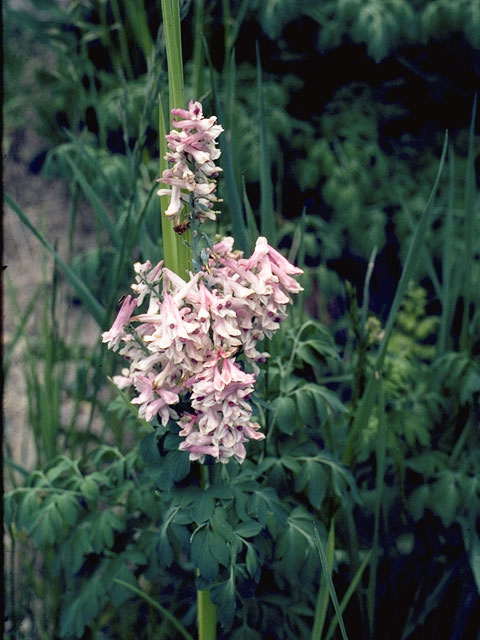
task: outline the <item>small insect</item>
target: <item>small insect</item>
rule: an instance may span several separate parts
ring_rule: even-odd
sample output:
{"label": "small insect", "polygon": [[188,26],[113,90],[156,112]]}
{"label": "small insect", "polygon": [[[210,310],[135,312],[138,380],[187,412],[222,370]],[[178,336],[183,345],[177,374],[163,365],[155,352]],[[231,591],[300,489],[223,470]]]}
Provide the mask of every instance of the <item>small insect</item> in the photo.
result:
{"label": "small insect", "polygon": [[121,294],[123,295],[117,300],[117,305],[120,306],[122,305],[125,300],[127,296],[126,292],[125,294]]}
{"label": "small insect", "polygon": [[189,221],[187,220],[175,226],[174,227],[174,231],[180,235],[183,235],[187,230],[189,226]]}

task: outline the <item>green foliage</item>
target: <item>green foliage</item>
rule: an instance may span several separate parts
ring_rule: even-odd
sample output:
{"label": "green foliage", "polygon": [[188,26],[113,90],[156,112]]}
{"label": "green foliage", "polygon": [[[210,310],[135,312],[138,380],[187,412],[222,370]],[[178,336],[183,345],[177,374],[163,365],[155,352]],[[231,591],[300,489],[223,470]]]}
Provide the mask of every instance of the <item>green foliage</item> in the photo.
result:
{"label": "green foliage", "polygon": [[394,52],[397,47],[414,42],[419,39],[435,39],[447,36],[458,31],[462,32],[474,48],[479,46],[478,34],[480,27],[480,19],[476,6],[475,0],[462,0],[453,3],[446,0],[422,0],[415,2],[407,0],[327,0],[321,3],[311,0],[299,3],[294,0],[268,0],[254,4],[260,10],[259,17],[264,29],[270,39],[275,40],[279,38],[285,26],[301,17],[308,17],[318,24],[318,45],[321,51],[339,46],[346,36],[356,43],[365,44],[371,57],[377,62]]}
{"label": "green foliage", "polygon": [[[349,0],[299,3],[288,0],[223,4],[225,52],[223,72],[214,58],[210,69],[192,69],[197,87],[210,71],[213,80],[204,99],[225,123],[224,206],[237,239],[245,249],[260,229],[277,235],[279,244],[304,270],[304,293],[280,332],[269,345],[270,357],[258,376],[253,403],[266,440],[250,444],[245,464],[206,466],[208,486],[186,453],[178,451],[178,426],[142,422],[123,391],[110,401],[104,381],[114,371],[110,356],[78,346],[81,320],[73,342],[62,337],[56,300],[57,268],[18,316],[4,367],[8,373],[15,346],[25,345],[29,416],[38,455],[38,469],[32,473],[6,458],[12,489],[5,494],[4,509],[11,564],[7,613],[13,639],[33,634],[51,638],[189,637],[195,626],[195,591],[208,591],[217,609],[221,638],[292,637],[307,638],[321,626],[332,639],[343,615],[349,638],[382,636],[383,624],[398,637],[424,632],[436,609],[462,605],[463,590],[480,591],[478,518],[480,503],[478,327],[478,203],[474,173],[478,147],[472,124],[467,145],[462,132],[452,135],[448,176],[439,176],[436,205],[426,199],[438,166],[432,137],[426,150],[412,137],[388,150],[380,128],[406,114],[403,107],[361,81],[336,90],[308,122],[291,116],[292,96],[306,89],[300,73],[274,74],[261,45],[262,70],[232,50],[245,21],[257,19],[264,36],[279,41],[279,55],[295,69],[297,59],[282,39],[289,26],[308,19],[319,53],[349,40],[362,44],[376,63],[397,53],[405,45],[461,33],[476,47],[480,30],[474,2]],[[70,219],[71,248],[77,222],[77,201],[83,198],[95,238],[94,247],[65,259],[11,198],[6,201],[53,257],[86,311],[105,329],[130,278],[132,260],[161,258],[155,188],[158,149],[149,134],[158,127],[158,93],[165,83],[161,28],[155,40],[149,30],[152,6],[113,1],[99,3],[35,3],[42,20],[29,11],[6,8],[6,39],[54,53],[57,64],[33,69],[43,88],[31,101],[50,147],[45,172],[69,179],[74,199]],[[326,264],[346,250],[372,260],[385,243],[387,221],[394,226],[400,260],[406,264],[388,319],[369,313],[370,270],[365,279],[363,308],[356,308],[352,291],[346,314],[344,282]],[[30,93],[16,92],[16,79],[24,67],[15,44],[6,65],[7,147]],[[322,216],[312,207],[300,217],[304,196],[285,220],[282,199],[290,186],[285,174],[306,194],[322,192]],[[31,336],[25,328],[41,297],[41,335]],[[90,45],[108,52],[109,68],[97,69]],[[456,617],[445,633],[459,636],[463,628]],[[389,603],[394,602],[401,622],[391,625]],[[79,427],[80,406],[88,412],[87,428]],[[419,548],[435,548],[427,566]],[[60,113],[68,124],[68,132],[55,124]],[[204,6],[211,19],[216,9]],[[326,542],[326,563],[320,558]]]}

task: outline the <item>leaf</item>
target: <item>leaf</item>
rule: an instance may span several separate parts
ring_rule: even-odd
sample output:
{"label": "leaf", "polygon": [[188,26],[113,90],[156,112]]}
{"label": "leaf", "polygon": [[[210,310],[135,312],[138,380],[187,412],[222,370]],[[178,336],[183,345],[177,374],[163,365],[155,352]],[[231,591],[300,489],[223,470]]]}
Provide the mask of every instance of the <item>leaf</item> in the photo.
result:
{"label": "leaf", "polygon": [[167,609],[163,607],[151,597],[133,585],[120,579],[116,578],[115,582],[130,590],[145,600],[149,604],[159,611],[162,615],[170,621],[186,640],[194,640],[193,638],[174,615]]}
{"label": "leaf", "polygon": [[56,500],[57,507],[64,521],[73,526],[77,522],[79,507],[76,496],[70,493],[63,493],[58,496]]}
{"label": "leaf", "polygon": [[68,602],[61,608],[60,617],[60,632],[63,637],[70,637],[74,634],[77,639],[83,635],[85,627],[90,625],[98,615],[107,598],[103,584],[100,579],[93,579],[83,583],[80,592],[71,594],[72,600]]}
{"label": "leaf", "polygon": [[184,451],[177,451],[169,452],[166,457],[166,466],[170,475],[175,482],[178,482],[184,479],[188,474],[190,470],[190,461],[188,452]]}
{"label": "leaf", "polygon": [[335,393],[323,386],[317,385],[308,385],[308,389],[314,396],[317,408],[321,414],[326,415],[332,412],[344,413],[346,409],[344,404],[339,399]]}
{"label": "leaf", "polygon": [[229,579],[225,581],[218,583],[211,587],[210,592],[211,601],[217,606],[217,611],[219,622],[224,626],[229,625],[231,622],[234,616],[236,608],[236,597],[234,575],[233,570],[231,570]]}
{"label": "leaf", "polygon": [[248,522],[243,522],[235,528],[235,533],[243,538],[247,538],[252,537],[259,534],[262,529],[262,525],[257,521],[253,520],[246,521]]}
{"label": "leaf", "polygon": [[275,415],[276,423],[282,432],[288,435],[292,435],[295,431],[297,420],[297,413],[294,398],[282,396],[275,401]]}
{"label": "leaf", "polygon": [[[110,596],[113,605],[118,607],[131,597],[131,591],[126,587],[124,583],[136,586],[136,579],[132,572],[121,557],[113,557],[105,567],[102,577],[103,583]],[[123,584],[119,584],[117,580],[121,580]]]}
{"label": "leaf", "polygon": [[426,506],[429,506],[431,500],[430,489],[429,485],[424,484],[417,488],[413,492],[408,499],[408,507],[413,519],[416,521],[420,520],[423,516]]}
{"label": "leaf", "polygon": [[259,567],[257,553],[254,546],[252,544],[248,544],[247,548],[246,557],[246,563],[247,571],[249,572],[250,576],[254,577]]}
{"label": "leaf", "polygon": [[16,525],[19,530],[24,528],[28,531],[33,518],[34,518],[41,507],[36,490],[32,490],[25,493],[23,498],[20,502],[16,520]]}
{"label": "leaf", "polygon": [[208,544],[213,556],[217,559],[219,563],[226,567],[229,565],[230,559],[230,555],[229,548],[226,542],[218,534],[213,531],[208,531],[207,536]]}
{"label": "leaf", "polygon": [[[253,491],[248,503],[248,513],[253,516],[257,517],[259,522],[263,526],[267,525],[267,515],[272,514],[278,524],[286,525],[287,519],[287,515],[285,510],[279,500],[277,493],[273,487],[262,487]],[[269,530],[272,534],[272,524],[268,523]]]}
{"label": "leaf", "polygon": [[208,489],[202,493],[194,503],[190,510],[191,517],[198,524],[209,520],[213,514],[215,507],[215,499]]}
{"label": "leaf", "polygon": [[155,431],[144,436],[140,442],[139,449],[142,460],[148,465],[160,465],[162,460],[158,447],[157,441],[158,435],[156,431]]}
{"label": "leaf", "polygon": [[78,526],[70,535],[62,547],[61,553],[62,557],[62,563],[66,571],[73,574],[77,573],[84,561],[84,559],[90,550],[90,535],[88,529],[84,526]]}
{"label": "leaf", "polygon": [[297,390],[295,393],[295,399],[297,406],[297,411],[305,425],[312,427],[319,423],[316,408],[316,403],[313,394],[307,389],[302,388]]}
{"label": "leaf", "polygon": [[99,487],[97,483],[92,478],[87,476],[81,483],[79,489],[82,494],[85,498],[89,504],[94,504],[97,500],[99,496]]}
{"label": "leaf", "polygon": [[169,522],[168,521],[161,526],[159,533],[159,539],[157,549],[158,558],[160,563],[166,567],[170,567],[173,561],[173,551],[169,540],[167,535]]}
{"label": "leaf", "polygon": [[325,497],[328,481],[327,475],[321,465],[314,463],[310,469],[308,485],[308,497],[312,506],[318,509],[320,508]]}
{"label": "leaf", "polygon": [[65,471],[71,471],[72,467],[72,461],[62,455],[60,458],[55,461],[55,465],[48,469],[45,473],[46,476],[51,483],[55,482]]}
{"label": "leaf", "polygon": [[456,474],[449,471],[439,473],[437,482],[433,485],[432,494],[432,500],[429,506],[441,519],[444,526],[448,527],[452,524],[454,520],[460,505],[460,494]]}
{"label": "leaf", "polygon": [[114,531],[121,531],[125,528],[125,523],[116,513],[109,509],[106,509],[98,514],[92,521],[92,545],[95,553],[101,553],[104,548],[111,548],[114,543]]}
{"label": "leaf", "polygon": [[207,535],[208,531],[207,527],[203,527],[202,529],[197,529],[192,536],[191,551],[191,558],[193,563],[199,570],[201,576],[208,581],[213,581],[217,575],[219,570],[218,562],[212,553]]}
{"label": "leaf", "polygon": [[210,525],[215,532],[226,541],[230,542],[233,537],[233,531],[232,527],[229,523],[226,518],[225,510],[221,507],[217,507],[212,518],[210,518]]}

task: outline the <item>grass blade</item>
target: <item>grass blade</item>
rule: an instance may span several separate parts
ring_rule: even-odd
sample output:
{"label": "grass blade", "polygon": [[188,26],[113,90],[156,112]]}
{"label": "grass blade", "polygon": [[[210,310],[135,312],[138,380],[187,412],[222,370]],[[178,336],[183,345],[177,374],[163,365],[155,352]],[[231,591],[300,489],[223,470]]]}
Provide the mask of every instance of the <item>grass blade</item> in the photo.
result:
{"label": "grass blade", "polygon": [[169,611],[140,589],[129,583],[120,579],[116,578],[113,581],[130,590],[145,600],[149,604],[162,614],[178,631],[181,635],[181,636],[187,640],[194,640],[193,636],[189,633],[177,618]]}
{"label": "grass blade", "polygon": [[335,610],[342,637],[343,640],[348,640],[348,636],[345,628],[339,603],[329,570],[328,561],[320,539],[317,527],[314,522],[314,531],[316,544],[320,559],[324,577],[325,577],[327,584],[329,593]]}
{"label": "grass blade", "polygon": [[[316,603],[314,621],[311,640],[321,640],[328,604],[328,597],[329,591],[326,577],[324,575],[321,579]],[[330,577],[334,566],[333,565],[335,545],[335,529],[334,520],[332,519],[327,541],[327,549],[326,558]]]}
{"label": "grass blade", "polygon": [[[362,562],[358,568],[344,595],[340,604],[340,611],[343,615],[344,611],[359,585],[364,572],[370,561],[371,551],[368,551],[365,556]],[[330,624],[326,635],[325,640],[331,640],[338,624],[338,618],[336,614]]]}
{"label": "grass blade", "polygon": [[438,187],[443,168],[448,147],[448,135],[446,134],[436,178],[424,211],[419,221],[409,248],[398,286],[394,298],[385,326],[384,337],[378,351],[374,367],[354,417],[344,450],[343,461],[348,467],[352,461],[354,444],[357,434],[366,426],[374,406],[374,400],[380,373],[382,369],[397,313],[410,280],[414,274],[417,265],[421,257],[421,251],[424,239],[428,230],[432,211],[432,206]]}
{"label": "grass blade", "polygon": [[[247,228],[245,222],[243,209],[239,191],[235,178],[231,149],[226,135],[221,135],[219,139],[219,144],[222,156],[223,176],[228,204],[232,231],[235,241],[236,247],[244,252],[248,252],[250,248],[248,239]],[[211,88],[215,106],[217,118],[219,123],[223,123],[223,112],[217,90],[216,85],[213,66],[208,48],[204,39],[204,47],[210,70],[210,76]]]}
{"label": "grass blade", "polygon": [[119,246],[121,242],[120,234],[114,223],[100,201],[98,197],[88,182],[84,174],[72,159],[67,154],[65,157],[74,174],[75,178],[82,189],[86,197],[92,206],[97,217],[97,218],[109,234],[112,242],[115,247]]}
{"label": "grass blade", "polygon": [[268,145],[267,132],[265,119],[262,80],[262,72],[258,41],[256,45],[257,69],[257,81],[258,107],[260,134],[260,202],[261,232],[268,240],[271,245],[276,246],[276,230],[273,200],[273,190],[271,176],[271,163]]}
{"label": "grass blade", "polygon": [[204,25],[204,0],[194,0],[194,33],[193,58],[193,79],[192,83],[195,99],[199,99],[203,92],[203,72],[204,68],[203,51],[202,37]]}
{"label": "grass blade", "polygon": [[247,231],[248,240],[251,248],[255,245],[256,239],[260,236],[253,212],[250,202],[248,198],[244,176],[242,176],[242,180],[243,202],[246,215],[247,225],[246,227]]}
{"label": "grass blade", "polygon": [[379,536],[380,514],[383,492],[386,461],[387,429],[387,424],[385,410],[385,401],[383,389],[383,385],[380,384],[379,390],[378,409],[379,413],[378,428],[379,433],[376,444],[376,470],[375,493],[374,516],[374,529],[371,553],[371,558],[368,587],[367,592],[367,609],[370,632],[370,636],[374,638],[377,573],[379,554],[379,549],[378,540]]}
{"label": "grass blade", "polygon": [[137,42],[141,48],[147,62],[153,48],[153,43],[148,24],[148,17],[145,8],[144,2],[140,2],[132,3],[131,0],[125,0],[124,5],[128,20],[134,32]]}
{"label": "grass blade", "polygon": [[[3,374],[5,380],[8,373],[11,358],[16,345],[23,334],[25,326],[30,317],[33,310],[39,298],[39,294],[44,285],[40,284],[35,290],[35,292],[22,313],[20,320],[10,344],[5,348],[3,362]],[[8,285],[13,286],[9,279],[8,279]]]}
{"label": "grass blade", "polygon": [[105,311],[101,304],[95,299],[85,284],[67,264],[62,259],[56,251],[48,242],[36,227],[31,223],[26,215],[17,203],[6,193],[4,193],[4,198],[7,203],[22,221],[52,255],[81,300],[85,306],[86,310],[91,314],[99,326],[102,326],[105,318]]}
{"label": "grass blade", "polygon": [[64,131],[74,148],[79,154],[80,157],[92,168],[96,175],[100,176],[109,192],[118,204],[123,204],[123,199],[118,190],[112,186],[112,181],[107,176],[98,159],[98,155],[90,150],[86,145],[81,143],[69,130],[64,129]]}
{"label": "grass blade", "polygon": [[448,200],[445,224],[442,264],[442,286],[441,301],[442,309],[437,346],[437,355],[443,355],[447,347],[447,335],[453,315],[455,302],[458,296],[457,287],[452,287],[453,263],[453,212],[455,197],[455,157],[453,146],[450,144],[448,160],[449,177]]}
{"label": "grass blade", "polygon": [[472,280],[472,266],[474,254],[475,219],[479,212],[479,208],[475,206],[475,162],[473,146],[474,138],[475,121],[477,106],[477,96],[475,95],[472,111],[472,115],[469,132],[467,163],[465,182],[465,256],[463,261],[464,269],[464,304],[460,337],[460,350],[466,350],[468,345],[468,329],[470,312],[470,308],[473,297],[474,284]]}
{"label": "grass blade", "polygon": [[419,221],[407,255],[400,279],[385,327],[385,335],[376,358],[375,369],[379,371],[382,367],[387,348],[392,332],[397,313],[410,280],[413,276],[421,254],[422,245],[428,229],[431,217],[433,203],[444,166],[448,145],[448,134],[445,134],[444,142],[441,156],[436,178],[424,211]]}

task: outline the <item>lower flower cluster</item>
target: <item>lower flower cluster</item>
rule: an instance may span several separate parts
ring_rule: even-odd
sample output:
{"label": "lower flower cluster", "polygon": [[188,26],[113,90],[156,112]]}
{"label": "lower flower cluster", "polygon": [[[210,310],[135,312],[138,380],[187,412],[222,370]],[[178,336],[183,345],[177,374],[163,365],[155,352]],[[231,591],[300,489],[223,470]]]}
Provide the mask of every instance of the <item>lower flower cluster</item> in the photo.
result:
{"label": "lower flower cluster", "polygon": [[[247,259],[239,251],[233,251],[233,238],[227,236],[213,246],[202,269],[186,281],[159,263],[155,267],[149,262],[135,264],[136,281],[132,286],[133,294],[126,297],[111,329],[103,334],[103,341],[126,358],[130,364],[113,380],[120,388],[133,387],[138,395],[131,402],[139,406],[139,416],[149,421],[158,415],[164,426],[171,418],[179,423],[183,440],[179,448],[189,452],[190,459],[203,462],[208,455],[223,464],[233,458],[242,463],[246,454],[244,443],[250,439],[263,439],[259,424],[252,421],[252,407],[249,400],[254,388],[258,366],[269,354],[257,351],[257,342],[275,333],[286,314],[286,306],[293,301],[289,295],[303,290],[293,277],[301,274],[302,270],[292,265],[262,237],[258,238],[253,255]],[[254,371],[248,374],[238,359],[241,355]],[[134,314],[148,299],[145,313]]]}

